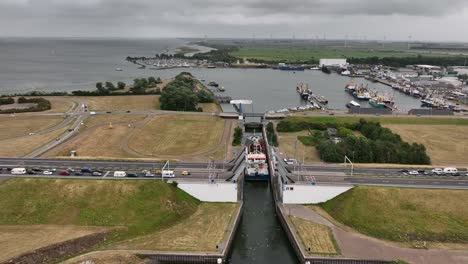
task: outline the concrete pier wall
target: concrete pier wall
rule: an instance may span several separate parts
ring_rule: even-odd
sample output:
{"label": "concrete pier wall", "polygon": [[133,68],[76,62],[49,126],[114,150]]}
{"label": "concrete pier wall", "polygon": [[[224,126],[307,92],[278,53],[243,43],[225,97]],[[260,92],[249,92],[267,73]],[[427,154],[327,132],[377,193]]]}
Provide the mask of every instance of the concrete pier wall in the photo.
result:
{"label": "concrete pier wall", "polygon": [[216,182],[212,183],[206,182],[178,182],[178,187],[194,197],[201,201],[208,202],[238,202],[238,188],[237,183],[225,182]]}
{"label": "concrete pier wall", "polygon": [[353,185],[345,186],[323,186],[311,185],[289,184],[284,184],[282,192],[282,199],[284,204],[316,204],[320,203],[325,202],[353,188]]}

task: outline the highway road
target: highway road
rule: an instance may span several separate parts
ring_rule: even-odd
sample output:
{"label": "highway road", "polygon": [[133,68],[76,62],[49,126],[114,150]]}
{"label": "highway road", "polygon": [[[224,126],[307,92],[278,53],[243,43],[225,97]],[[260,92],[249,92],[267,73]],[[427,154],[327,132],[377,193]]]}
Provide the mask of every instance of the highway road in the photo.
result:
{"label": "highway road", "polygon": [[[67,168],[71,167],[76,168],[81,168],[85,167],[102,169],[109,168],[135,168],[150,169],[161,168],[165,162],[137,161],[113,161],[79,160],[57,159],[45,159],[23,158],[0,158],[0,167],[44,167]],[[207,168],[208,164],[200,162],[170,162],[170,168],[200,169]],[[217,162],[215,164],[217,169],[230,169],[234,165],[227,163]]]}
{"label": "highway road", "polygon": [[[321,172],[325,172],[329,174],[333,172],[338,173],[351,174],[351,168],[332,164],[328,164],[326,165],[302,165],[304,166],[295,165],[297,166],[289,165],[285,167],[291,172],[306,173],[313,173],[318,174]],[[415,170],[422,169],[416,166],[413,168],[377,168],[379,167],[373,168],[353,168],[353,174],[363,174],[386,175],[402,175],[401,170],[405,169],[410,171]],[[462,174],[467,172],[467,168],[457,168]],[[428,173],[431,170],[427,169]]]}

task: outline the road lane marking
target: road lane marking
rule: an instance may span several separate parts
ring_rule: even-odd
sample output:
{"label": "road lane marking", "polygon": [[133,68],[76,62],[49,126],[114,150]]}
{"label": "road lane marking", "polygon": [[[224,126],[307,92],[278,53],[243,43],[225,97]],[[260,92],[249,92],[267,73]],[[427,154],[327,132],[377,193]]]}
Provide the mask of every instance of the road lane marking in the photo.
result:
{"label": "road lane marking", "polygon": [[107,176],[110,172],[111,171],[107,171],[104,175],[103,178],[107,177]]}

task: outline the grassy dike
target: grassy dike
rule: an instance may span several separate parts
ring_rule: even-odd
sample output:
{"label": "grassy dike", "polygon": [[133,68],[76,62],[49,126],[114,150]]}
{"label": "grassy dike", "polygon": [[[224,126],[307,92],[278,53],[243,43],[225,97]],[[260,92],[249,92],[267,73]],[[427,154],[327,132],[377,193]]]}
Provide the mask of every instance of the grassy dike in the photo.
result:
{"label": "grassy dike", "polygon": [[446,190],[424,189],[397,188],[371,187],[359,186],[321,205],[334,219],[364,234],[381,239],[399,242],[419,242],[417,241],[452,243],[468,243],[468,210],[466,203],[468,196],[468,191],[462,190]]}
{"label": "grassy dike", "polygon": [[159,230],[188,217],[196,211],[200,202],[174,186],[160,181],[115,181],[56,179],[11,179],[0,185],[0,225],[65,225],[88,226],[126,227],[112,232],[105,243],[110,243],[127,239]]}

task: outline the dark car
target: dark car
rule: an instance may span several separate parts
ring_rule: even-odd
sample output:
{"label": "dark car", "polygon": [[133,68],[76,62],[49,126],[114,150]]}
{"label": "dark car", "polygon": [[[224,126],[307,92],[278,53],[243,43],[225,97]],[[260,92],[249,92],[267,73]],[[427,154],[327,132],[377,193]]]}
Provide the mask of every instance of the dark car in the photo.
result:
{"label": "dark car", "polygon": [[127,172],[127,177],[130,177],[135,178],[139,176],[135,173],[131,172],[130,172],[128,174]]}
{"label": "dark car", "polygon": [[94,171],[90,168],[82,168],[81,171],[81,173],[91,173]]}
{"label": "dark car", "polygon": [[35,175],[36,173],[36,172],[32,170],[28,170],[27,173],[29,175]]}
{"label": "dark car", "polygon": [[44,171],[41,169],[37,168],[33,168],[32,171],[37,172],[39,172],[37,173]]}
{"label": "dark car", "polygon": [[125,112],[129,113],[132,111],[128,110]]}
{"label": "dark car", "polygon": [[407,173],[410,171],[406,169],[402,169],[398,171],[401,173]]}
{"label": "dark car", "polygon": [[78,171],[77,171],[73,174],[76,176],[81,176],[84,174],[82,173]]}
{"label": "dark car", "polygon": [[417,170],[420,174],[425,174],[426,171],[424,169],[421,169]]}

